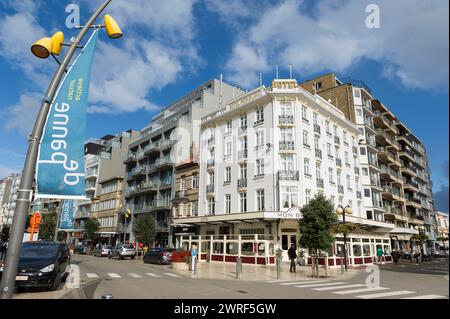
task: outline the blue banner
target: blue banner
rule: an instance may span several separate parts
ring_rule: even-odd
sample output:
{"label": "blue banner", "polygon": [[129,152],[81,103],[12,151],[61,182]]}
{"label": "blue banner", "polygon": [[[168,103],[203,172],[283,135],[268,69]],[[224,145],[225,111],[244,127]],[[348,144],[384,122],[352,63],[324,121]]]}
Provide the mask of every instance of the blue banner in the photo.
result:
{"label": "blue banner", "polygon": [[68,71],[59,88],[50,110],[44,130],[40,146],[36,170],[37,190],[36,198],[57,198],[80,199],[85,198],[84,161],[84,145],[85,137],[86,115],[91,68],[98,33],[96,29],[91,37]]}
{"label": "blue banner", "polygon": [[60,220],[59,229],[64,230],[70,230],[74,229],[74,201],[72,200],[64,200],[62,205],[61,207],[60,216]]}

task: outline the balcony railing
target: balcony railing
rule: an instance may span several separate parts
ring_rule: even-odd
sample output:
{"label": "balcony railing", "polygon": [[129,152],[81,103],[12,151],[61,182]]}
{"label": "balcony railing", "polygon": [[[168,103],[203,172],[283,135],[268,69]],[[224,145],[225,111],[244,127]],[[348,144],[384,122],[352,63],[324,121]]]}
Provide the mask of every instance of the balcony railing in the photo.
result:
{"label": "balcony railing", "polygon": [[321,129],[320,125],[316,124],[314,124],[314,132],[320,135],[321,133]]}
{"label": "balcony railing", "polygon": [[248,155],[248,150],[240,150],[238,153],[238,158],[239,160],[244,159],[246,159]]}
{"label": "balcony railing", "polygon": [[161,149],[165,149],[166,148],[171,147],[176,144],[177,141],[176,140],[166,139],[168,140],[164,140],[161,144]]}
{"label": "balcony railing", "polygon": [[124,162],[126,162],[135,161],[136,159],[136,153],[128,153],[124,158]]}
{"label": "balcony railing", "polygon": [[280,140],[279,145],[280,150],[294,150],[294,141],[281,141]]}
{"label": "balcony railing", "polygon": [[214,167],[215,165],[215,160],[213,159],[208,159],[207,162],[207,167],[208,169]]}
{"label": "balcony railing", "polygon": [[316,179],[317,185],[318,188],[322,188],[323,190],[324,186],[324,180],[322,178],[318,178]]}
{"label": "balcony railing", "polygon": [[240,126],[238,130],[238,133],[241,134],[246,134],[247,132],[247,127],[245,126]]}
{"label": "balcony railing", "polygon": [[315,150],[315,154],[316,158],[318,158],[322,159],[322,150],[316,149]]}
{"label": "balcony railing", "polygon": [[299,171],[297,170],[281,170],[279,171],[278,172],[278,178],[279,180],[283,180],[298,181],[299,179]]}
{"label": "balcony railing", "polygon": [[288,124],[294,124],[294,116],[292,115],[280,115],[279,118],[279,124],[285,125]]}
{"label": "balcony railing", "polygon": [[210,184],[212,185],[206,185],[206,192],[209,193],[214,193],[214,184]]}
{"label": "balcony railing", "polygon": [[172,162],[171,156],[164,156],[166,157],[162,157],[159,162],[159,166],[168,165],[173,165],[173,160]]}
{"label": "balcony railing", "polygon": [[246,188],[247,186],[247,178],[239,178],[237,181],[237,188]]}
{"label": "balcony railing", "polygon": [[378,161],[374,158],[369,156],[368,159],[369,164],[376,167],[379,167]]}

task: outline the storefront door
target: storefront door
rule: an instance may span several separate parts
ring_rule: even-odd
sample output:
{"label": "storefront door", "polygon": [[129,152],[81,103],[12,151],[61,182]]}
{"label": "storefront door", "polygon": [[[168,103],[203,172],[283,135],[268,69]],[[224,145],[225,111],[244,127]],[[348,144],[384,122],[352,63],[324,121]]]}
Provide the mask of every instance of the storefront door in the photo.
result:
{"label": "storefront door", "polygon": [[297,237],[297,233],[291,232],[289,233],[282,233],[281,236],[281,245],[283,252],[283,261],[287,261],[289,260],[288,253],[287,253],[289,248],[291,247],[291,244],[294,244],[294,248],[297,249],[298,243]]}

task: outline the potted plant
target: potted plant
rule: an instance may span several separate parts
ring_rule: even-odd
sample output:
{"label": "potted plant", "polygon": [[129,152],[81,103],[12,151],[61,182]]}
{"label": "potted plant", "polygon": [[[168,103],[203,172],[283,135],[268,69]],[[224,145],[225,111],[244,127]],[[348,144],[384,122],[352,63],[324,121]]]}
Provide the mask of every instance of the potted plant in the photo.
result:
{"label": "potted plant", "polygon": [[302,249],[300,249],[299,253],[299,257],[298,262],[300,266],[305,266],[306,264],[305,251]]}
{"label": "potted plant", "polygon": [[171,258],[171,263],[172,269],[175,269],[188,270],[188,263],[190,254],[189,251],[182,250],[178,250],[174,252],[173,251]]}

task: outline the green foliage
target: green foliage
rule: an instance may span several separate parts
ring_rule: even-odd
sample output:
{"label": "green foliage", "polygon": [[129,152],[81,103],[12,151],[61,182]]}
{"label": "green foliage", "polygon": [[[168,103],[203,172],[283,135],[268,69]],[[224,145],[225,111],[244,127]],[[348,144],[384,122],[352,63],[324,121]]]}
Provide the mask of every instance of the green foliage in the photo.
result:
{"label": "green foliage", "polygon": [[98,238],[98,233],[100,228],[100,224],[98,220],[95,218],[88,218],[85,222],[85,223],[84,227],[86,231],[86,238],[93,241]]}
{"label": "green foliage", "polygon": [[144,244],[149,244],[155,241],[155,219],[150,213],[146,213],[138,217],[137,217],[133,224],[133,231],[138,241]]}
{"label": "green foliage", "polygon": [[304,206],[301,210],[303,216],[300,221],[300,238],[299,242],[300,246],[308,248],[310,254],[319,252],[317,250],[328,250],[334,241],[335,239],[333,235],[333,229],[338,222],[338,218],[334,211],[334,206],[332,202],[326,198],[323,194],[319,193]]}
{"label": "green foliage", "polygon": [[448,237],[437,237],[436,240],[437,241],[443,242],[448,241]]}
{"label": "green foliage", "polygon": [[3,225],[3,226],[0,233],[0,239],[3,241],[8,241],[9,239],[10,230],[10,226],[8,225]]}
{"label": "green foliage", "polygon": [[335,225],[334,225],[332,229],[332,232],[335,234],[341,234],[347,236],[349,236],[349,234],[357,229],[357,226],[355,225],[350,224],[346,223],[347,224],[339,223]]}
{"label": "green foliage", "polygon": [[411,240],[416,241],[418,241],[422,243],[426,242],[429,238],[430,237],[426,234],[420,233],[422,234],[415,234],[411,236]]}
{"label": "green foliage", "polygon": [[39,239],[51,241],[53,240],[55,232],[57,218],[57,214],[54,212],[50,213],[48,213],[42,214],[42,218],[41,223],[39,226]]}

